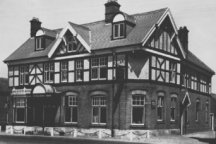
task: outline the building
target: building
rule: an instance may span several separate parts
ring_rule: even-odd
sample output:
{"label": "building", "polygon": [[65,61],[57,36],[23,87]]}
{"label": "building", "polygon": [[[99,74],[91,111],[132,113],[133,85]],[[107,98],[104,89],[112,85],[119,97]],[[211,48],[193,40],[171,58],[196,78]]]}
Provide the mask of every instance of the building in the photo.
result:
{"label": "building", "polygon": [[[188,132],[206,130],[210,129],[209,118],[209,105],[211,89],[211,79],[214,74],[214,72],[188,49],[188,31],[186,27],[181,27],[178,29],[168,8],[161,9],[153,11],[130,15],[124,12],[120,11],[120,6],[116,0],[109,0],[105,5],[105,16],[104,20],[83,24],[68,23],[67,27],[60,29],[50,29],[42,27],[39,19],[33,18],[30,22],[31,26],[30,37],[14,52],[7,58],[4,61],[8,66],[9,85],[11,89],[11,108],[9,111],[9,121],[8,125],[23,127],[41,126],[46,127],[55,127],[91,130],[98,129],[102,129],[113,132],[120,133],[129,130],[143,131],[147,130],[160,133],[167,132]],[[180,107],[187,92],[189,93],[189,100],[191,104],[186,110],[180,113]]]}

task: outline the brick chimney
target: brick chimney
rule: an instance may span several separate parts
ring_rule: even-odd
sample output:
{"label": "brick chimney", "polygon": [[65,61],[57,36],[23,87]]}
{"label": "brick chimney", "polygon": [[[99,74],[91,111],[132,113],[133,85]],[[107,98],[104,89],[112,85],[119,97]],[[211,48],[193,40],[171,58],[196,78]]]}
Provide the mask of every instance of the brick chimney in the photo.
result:
{"label": "brick chimney", "polygon": [[31,21],[30,19],[30,36],[33,37],[35,36],[37,31],[41,28],[41,23],[38,18],[33,17]]}
{"label": "brick chimney", "polygon": [[188,32],[189,32],[186,26],[182,27],[180,27],[178,31],[178,35],[181,43],[186,53],[187,51],[188,53]]}
{"label": "brick chimney", "polygon": [[120,10],[120,6],[117,1],[118,0],[108,0],[106,4],[105,5],[105,22],[108,23],[112,22],[113,16],[120,11],[119,8]]}

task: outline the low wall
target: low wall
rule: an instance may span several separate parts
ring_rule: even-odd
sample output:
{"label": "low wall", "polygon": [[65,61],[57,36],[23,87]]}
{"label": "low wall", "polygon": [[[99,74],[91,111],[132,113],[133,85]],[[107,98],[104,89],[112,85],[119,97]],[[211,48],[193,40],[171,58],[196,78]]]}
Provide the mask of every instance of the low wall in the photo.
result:
{"label": "low wall", "polygon": [[[102,138],[110,138],[111,136],[111,130],[109,129],[92,128],[88,129],[82,129],[70,127],[45,127],[44,129],[41,127],[15,126],[6,126],[6,133],[11,134],[15,134],[34,135],[38,135],[57,136],[69,136],[74,137],[97,138],[101,139]],[[178,129],[169,129],[149,130],[121,130],[115,129],[114,132],[114,138],[118,139],[122,139],[131,141],[138,140],[138,141],[144,139],[154,137],[161,135],[167,135],[180,134],[180,130]]]}

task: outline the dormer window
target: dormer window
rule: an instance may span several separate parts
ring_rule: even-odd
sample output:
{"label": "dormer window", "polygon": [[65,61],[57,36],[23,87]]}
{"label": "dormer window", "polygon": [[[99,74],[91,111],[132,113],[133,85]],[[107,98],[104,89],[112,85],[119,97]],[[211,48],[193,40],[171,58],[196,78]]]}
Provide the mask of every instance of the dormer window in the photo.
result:
{"label": "dormer window", "polygon": [[124,38],[125,36],[125,23],[121,22],[123,23],[119,23],[113,24],[113,39],[115,39]]}
{"label": "dormer window", "polygon": [[44,49],[43,44],[43,38],[41,37],[37,37],[36,40],[36,50],[43,50]]}
{"label": "dormer window", "polygon": [[124,16],[122,14],[118,14],[114,17],[112,26],[113,32],[112,31],[113,35],[112,39],[113,38],[114,39],[118,39],[125,38],[126,37],[126,33],[125,20]]}
{"label": "dormer window", "polygon": [[44,36],[44,31],[40,29],[40,30],[37,31],[35,39],[35,49],[36,51],[43,50],[45,47],[45,43],[44,45],[45,41]]}

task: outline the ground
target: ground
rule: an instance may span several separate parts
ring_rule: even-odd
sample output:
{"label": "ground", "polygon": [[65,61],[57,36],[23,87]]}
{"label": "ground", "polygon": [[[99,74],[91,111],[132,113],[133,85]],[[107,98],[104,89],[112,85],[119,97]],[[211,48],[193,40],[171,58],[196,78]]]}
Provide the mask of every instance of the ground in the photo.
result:
{"label": "ground", "polygon": [[190,134],[182,136],[164,136],[156,137],[144,140],[144,141],[131,142],[122,140],[110,139],[102,139],[104,140],[96,139],[77,138],[67,137],[58,136],[56,137],[46,136],[42,136],[14,135],[10,135],[2,133],[0,135],[0,144],[39,144],[37,143],[44,144],[59,144],[59,143],[63,144],[67,144],[71,143],[76,144],[122,144],[141,144],[139,143],[148,144],[210,144],[216,144],[215,133],[216,132],[205,132],[201,133],[198,133]]}

